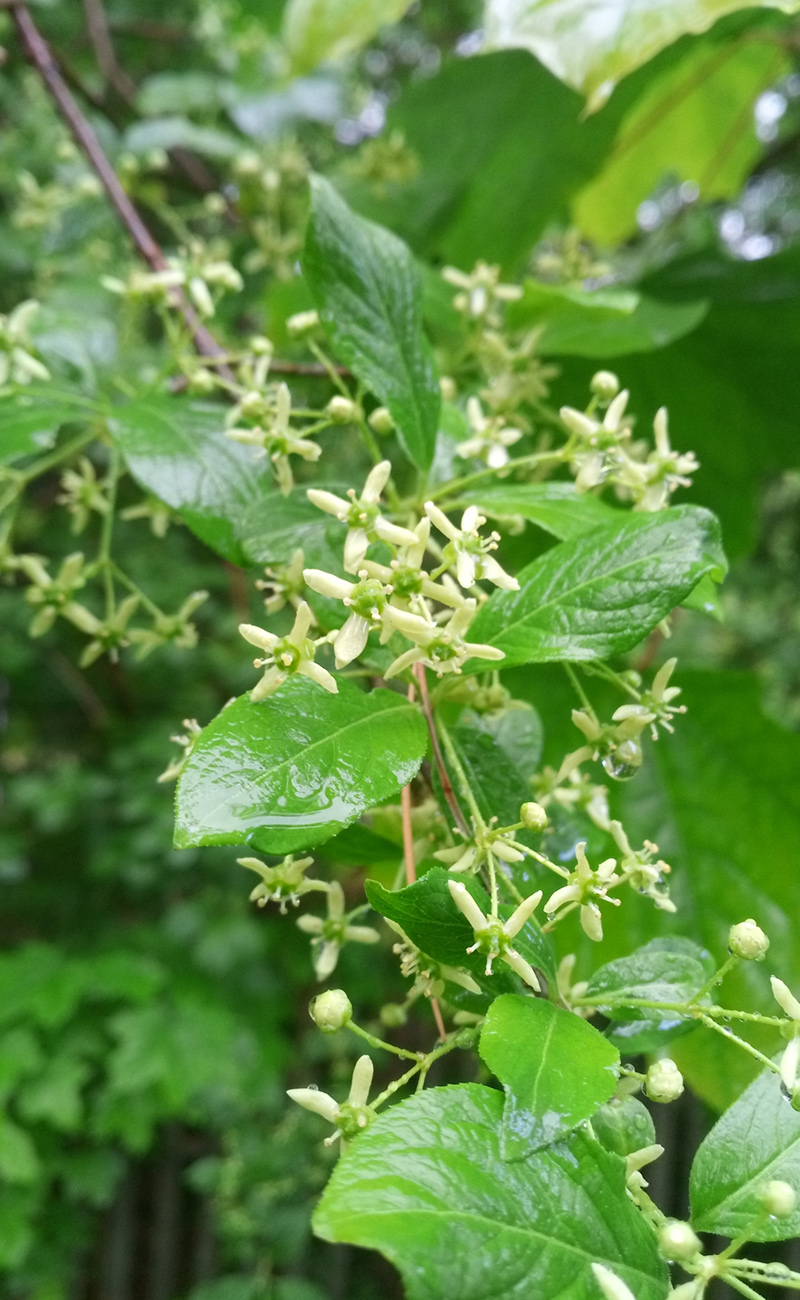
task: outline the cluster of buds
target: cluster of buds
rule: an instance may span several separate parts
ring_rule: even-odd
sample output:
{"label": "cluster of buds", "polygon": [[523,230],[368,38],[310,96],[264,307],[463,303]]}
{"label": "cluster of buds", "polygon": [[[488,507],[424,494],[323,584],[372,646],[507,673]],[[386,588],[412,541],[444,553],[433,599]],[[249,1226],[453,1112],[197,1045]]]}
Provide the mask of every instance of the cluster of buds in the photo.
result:
{"label": "cluster of buds", "polygon": [[9,383],[25,385],[35,380],[45,381],[50,378],[50,371],[35,354],[29,338],[29,330],[32,319],[39,308],[38,302],[31,299],[18,304],[8,315],[0,315],[0,388]]}
{"label": "cluster of buds", "polygon": [[380,938],[379,933],[372,927],[351,924],[348,916],[345,912],[345,901],[342,887],[336,880],[325,886],[327,898],[327,915],[323,918],[308,913],[298,918],[297,925],[303,932],[313,936],[311,941],[314,954],[314,968],[318,980],[323,981],[328,978],[336,967],[341,949],[348,942],[367,944],[377,943]]}
{"label": "cluster of buds", "polygon": [[454,902],[472,927],[476,942],[466,949],[467,953],[479,952],[486,957],[485,974],[491,976],[493,961],[499,960],[507,964],[535,993],[544,992],[535,971],[513,946],[513,940],[530,918],[541,900],[542,894],[538,891],[523,901],[506,921],[501,921],[498,917],[485,915],[472,895],[463,883],[450,880],[448,884],[449,891]]}
{"label": "cluster of buds", "polygon": [[[625,414],[629,396],[627,389],[619,393],[617,377],[607,372],[598,372],[593,381],[594,398],[587,412],[581,412],[569,407],[561,407],[560,416],[570,435],[568,449],[578,491],[587,491],[604,483],[612,484],[624,498],[632,501],[635,511],[657,511],[669,505],[670,497],[679,486],[689,486],[699,463],[693,453],[677,453],[670,446],[666,408],[661,408],[656,414],[653,425],[655,446],[650,450],[645,443],[631,443],[632,421]],[[591,412],[608,401],[602,419]]]}
{"label": "cluster of buds", "polygon": [[478,261],[470,274],[449,266],[442,269],[442,276],[445,281],[459,290],[453,300],[453,307],[469,321],[487,325],[496,328],[502,324],[502,305],[522,298],[522,290],[519,286],[500,283],[500,267]]}
{"label": "cluster of buds", "polygon": [[334,1125],[334,1133],[324,1141],[327,1146],[342,1139],[343,1145],[363,1131],[375,1117],[375,1111],[367,1104],[373,1077],[374,1068],[370,1057],[363,1055],[357,1061],[354,1068],[347,1102],[339,1103],[332,1097],[314,1087],[287,1089],[287,1095],[296,1103]]}
{"label": "cluster of buds", "polygon": [[315,859],[311,857],[296,858],[291,854],[284,857],[278,865],[271,867],[254,857],[237,858],[238,864],[256,873],[261,878],[249,895],[250,901],[263,908],[271,901],[278,902],[280,913],[285,915],[288,903],[297,907],[303,894],[315,891],[327,891],[331,888],[326,882],[314,879],[306,879],[305,872]]}
{"label": "cluster of buds", "polygon": [[275,470],[280,491],[287,495],[294,483],[289,456],[296,455],[309,462],[316,462],[321,454],[321,446],[315,441],[303,436],[291,428],[291,393],[285,382],[261,390],[255,389],[245,392],[228,416],[226,433],[229,438],[241,444],[255,448],[255,457],[269,457]]}

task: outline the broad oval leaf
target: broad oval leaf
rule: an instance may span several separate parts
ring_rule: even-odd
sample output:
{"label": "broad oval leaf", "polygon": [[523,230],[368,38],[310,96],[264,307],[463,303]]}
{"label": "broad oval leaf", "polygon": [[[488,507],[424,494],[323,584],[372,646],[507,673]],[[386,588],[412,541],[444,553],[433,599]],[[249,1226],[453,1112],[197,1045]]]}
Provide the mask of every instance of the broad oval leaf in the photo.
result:
{"label": "broad oval leaf", "polygon": [[[713,973],[716,965],[710,953],[685,937],[655,938],[628,956],[606,964],[592,975],[585,992],[610,1018],[637,1018],[637,1012],[629,1006],[630,1001],[687,1002],[695,996]],[[647,1019],[647,1009],[641,1009],[641,1017]]]}
{"label": "broad oval leaf", "polygon": [[[510,706],[494,712],[478,712],[469,708],[462,709],[454,721],[448,724],[449,734],[471,790],[485,819],[498,818],[497,824],[503,826],[518,823],[521,804],[532,797],[530,778],[538,769],[543,743],[543,732],[540,717],[533,707],[520,701],[512,701]],[[454,792],[458,802],[465,806],[458,780],[454,784]],[[440,785],[434,773],[434,786],[439,796]]]}
{"label": "broad oval leaf", "polygon": [[666,1267],[658,1254],[654,1233],[626,1195],[624,1161],[583,1133],[531,1155],[527,1160],[504,1163],[498,1139],[504,1100],[499,1092],[472,1083],[428,1090],[382,1114],[341,1159],[314,1215],[314,1231],[325,1239],[378,1249],[401,1270],[409,1300],[598,1300],[591,1262],[601,1262],[622,1278],[639,1300],[664,1300],[668,1287]]}
{"label": "broad oval leaf", "polygon": [[507,1090],[501,1134],[501,1150],[506,1159],[522,1158],[532,1151],[561,1139],[607,1102],[616,1088],[619,1053],[598,1030],[577,1015],[539,998],[511,994],[498,997],[486,1015],[480,1041],[480,1055]]}
{"label": "broad oval leaf", "polygon": [[[629,513],[617,524],[604,526],[553,548],[519,572],[519,591],[496,591],[479,612],[469,632],[472,639],[497,646],[506,654],[505,667],[531,662],[591,660],[608,657],[633,647],[661,621],[696,585],[707,572],[721,577],[725,568],[718,523],[709,511],[693,506],[681,506],[653,514]],[[474,660],[468,668],[479,670]]]}
{"label": "broad oval leaf", "polygon": [[612,1099],[598,1109],[591,1119],[592,1131],[605,1148],[623,1157],[656,1143],[656,1133],[652,1115],[643,1103],[633,1096]]}
{"label": "broad oval leaf", "polygon": [[59,428],[64,424],[78,422],[82,423],[97,417],[99,410],[92,402],[78,394],[29,391],[6,393],[0,402],[0,464],[48,451],[54,446]]}
{"label": "broad oval leaf", "polygon": [[541,329],[540,351],[545,355],[574,355],[601,359],[648,351],[665,346],[693,330],[706,314],[707,304],[703,302],[671,303],[658,301],[628,289],[603,289],[591,291],[529,280],[525,283],[523,297],[509,308],[509,321],[516,326],[535,326]]}
{"label": "broad oval leaf", "polygon": [[427,749],[427,730],[419,709],[397,693],[379,688],[367,694],[340,677],[338,695],[331,695],[306,678],[292,678],[264,702],[254,704],[244,695],[226,708],[204,729],[180,778],[176,799],[175,847],[246,843],[266,853],[283,854],[322,843],[359,817],[369,807],[396,796],[418,770]]}
{"label": "broad oval leaf", "polygon": [[762,1207],[758,1198],[759,1190],[771,1180],[783,1180],[796,1189],[800,1189],[800,1117],[783,1094],[779,1076],[766,1069],[717,1122],[698,1149],[691,1169],[690,1188],[693,1224],[697,1229],[734,1238],[746,1231],[750,1240],[775,1241],[796,1237],[800,1232],[800,1205],[786,1218],[771,1217],[758,1226],[750,1227]]}
{"label": "broad oval leaf", "polygon": [[276,494],[267,461],[254,459],[253,450],[235,443],[225,435],[225,411],[221,405],[156,394],[137,399],[115,411],[108,424],[135,480],[178,513],[198,537],[227,560],[242,565],[250,558],[244,545],[267,517]]}
{"label": "broad oval leaf", "polygon": [[355,51],[370,40],[382,26],[398,21],[409,6],[411,0],[289,0],[284,13],[282,33],[283,40],[290,57],[292,74],[299,75],[311,71],[324,61],[338,60]]}
{"label": "broad oval leaf", "polygon": [[399,437],[409,457],[419,468],[428,469],[433,458],[441,401],[438,379],[432,354],[422,332],[422,294],[419,274],[407,246],[391,232],[355,214],[325,179],[316,175],[311,178],[312,205],[303,258],[303,272],[337,355],[390,411],[394,419]]}
{"label": "broad oval leaf", "polygon": [[792,13],[799,7],[796,0],[732,0],[612,0],[593,0],[583,5],[570,0],[487,0],[485,16],[487,45],[494,48],[522,46],[537,56],[554,74],[589,97],[590,108],[598,108],[606,101],[619,80],[683,35],[704,33],[721,17],[748,7],[775,8]]}
{"label": "broad oval leaf", "polygon": [[[467,953],[467,948],[474,943],[474,935],[468,922],[453,902],[447,882],[454,877],[436,865],[411,885],[396,891],[389,891],[374,879],[366,882],[367,897],[374,910],[397,924],[414,944],[433,960],[444,965],[468,970],[480,984],[494,994],[508,987],[519,987],[508,966],[501,962],[495,962],[492,976],[485,977],[486,959],[479,953]],[[555,959],[552,939],[543,933],[534,920],[529,920],[516,937],[514,946],[530,964],[540,969],[550,981],[555,981]],[[489,898],[477,878],[458,876],[485,912],[489,910]],[[508,904],[500,909],[501,919],[505,919],[515,909]]]}

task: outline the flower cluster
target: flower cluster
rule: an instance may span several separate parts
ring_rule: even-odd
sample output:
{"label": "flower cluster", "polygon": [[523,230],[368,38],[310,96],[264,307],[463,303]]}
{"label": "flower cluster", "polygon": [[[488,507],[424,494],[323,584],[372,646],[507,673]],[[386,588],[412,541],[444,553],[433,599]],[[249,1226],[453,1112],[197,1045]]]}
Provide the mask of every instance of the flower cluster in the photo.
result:
{"label": "flower cluster", "polygon": [[38,302],[31,299],[18,304],[8,315],[0,315],[0,388],[9,383],[25,385],[35,380],[45,381],[50,378],[50,372],[40,359],[36,356],[29,338],[29,331],[32,320],[39,308]]}

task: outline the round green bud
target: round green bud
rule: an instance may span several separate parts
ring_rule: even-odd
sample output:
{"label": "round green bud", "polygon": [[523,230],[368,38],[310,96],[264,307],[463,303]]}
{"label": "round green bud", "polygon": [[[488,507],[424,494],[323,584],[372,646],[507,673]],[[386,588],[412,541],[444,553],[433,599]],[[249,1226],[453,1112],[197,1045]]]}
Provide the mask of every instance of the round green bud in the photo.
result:
{"label": "round green bud", "polygon": [[380,1010],[380,1019],[382,1024],[388,1028],[395,1028],[403,1026],[407,1021],[407,1014],[405,1009],[400,1003],[387,1003],[382,1006]]}
{"label": "round green bud", "polygon": [[542,831],[548,823],[548,816],[545,809],[538,803],[534,801],[530,801],[522,804],[520,808],[520,820],[526,829],[536,832]]}
{"label": "round green bud", "polygon": [[610,371],[602,370],[595,373],[591,380],[590,385],[592,393],[602,401],[612,401],[619,391],[620,385],[618,377]]}
{"label": "round green bud", "polygon": [[680,1097],[684,1089],[684,1083],[682,1075],[675,1062],[669,1058],[663,1058],[653,1063],[649,1068],[646,1075],[645,1090],[647,1095],[651,1100],[665,1104],[673,1101]]}
{"label": "round green bud", "polygon": [[790,1216],[795,1210],[797,1203],[797,1194],[791,1185],[781,1180],[772,1180],[765,1185],[759,1193],[759,1199],[764,1209],[772,1216],[782,1218]]}
{"label": "round green bud", "polygon": [[457,393],[457,386],[453,378],[447,375],[439,377],[440,389],[443,400],[453,402]]}
{"label": "round green bud", "polygon": [[667,1259],[675,1261],[688,1261],[698,1254],[701,1249],[701,1242],[688,1223],[677,1220],[667,1221],[659,1230],[658,1235],[660,1249]]}
{"label": "round green bud", "polygon": [[340,989],[333,989],[325,992],[314,998],[309,1007],[309,1012],[317,1027],[324,1033],[334,1033],[346,1026],[352,1017],[352,1005],[346,993]]}
{"label": "round green bud", "polygon": [[338,423],[347,423],[356,419],[359,413],[358,405],[350,399],[340,395],[334,395],[327,404],[326,411],[330,419]]}
{"label": "round green bud", "polygon": [[387,407],[378,407],[369,415],[368,422],[371,428],[379,435],[387,435],[392,432],[395,426],[393,418]]}
{"label": "round green bud", "polygon": [[770,945],[770,941],[764,932],[757,924],[754,919],[750,918],[742,922],[734,925],[730,928],[728,944],[729,951],[737,957],[746,960],[762,961],[766,955]]}

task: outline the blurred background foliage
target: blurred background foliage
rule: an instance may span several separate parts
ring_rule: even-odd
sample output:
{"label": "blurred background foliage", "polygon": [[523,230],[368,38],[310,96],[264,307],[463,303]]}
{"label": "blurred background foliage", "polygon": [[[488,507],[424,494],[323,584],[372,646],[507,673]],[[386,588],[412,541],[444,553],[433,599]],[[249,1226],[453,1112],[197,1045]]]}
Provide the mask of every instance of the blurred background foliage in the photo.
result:
{"label": "blurred background foliage", "polygon": [[[49,0],[34,11],[83,110],[158,240],[171,249],[197,238],[243,271],[245,290],[219,311],[225,328],[266,332],[284,357],[295,356],[285,320],[310,304],[297,272],[309,169],[327,172],[354,207],[402,234],[425,265],[426,313],[433,338],[445,356],[459,330],[435,267],[489,261],[527,285],[518,320],[537,326],[540,364],[553,367],[552,398],[574,401],[600,363],[619,371],[643,423],[666,403],[677,444],[698,452],[695,498],[719,512],[733,566],[716,619],[683,610],[673,640],[683,666],[756,672],[766,710],[784,726],[800,729],[800,453],[800,20],[767,6],[733,11],[712,27],[708,3],[660,49],[623,30],[616,51],[597,51],[584,30],[537,23],[536,6],[433,0],[418,5],[360,0],[107,0]],[[170,786],[156,782],[183,718],[207,720],[252,678],[234,635],[237,621],[260,607],[235,566],[223,565],[174,519],[162,543],[141,517],[119,525],[127,565],[162,608],[177,608],[191,589],[212,593],[197,615],[199,647],[77,668],[81,639],[64,624],[38,641],[26,636],[30,612],[14,589],[0,588],[0,878],[3,902],[0,918],[0,1294],[10,1300],[325,1300],[395,1294],[386,1266],[310,1240],[310,1209],[331,1165],[313,1118],[285,1111],[285,1083],[349,1077],[351,1047],[313,1034],[305,1009],[314,986],[306,938],[279,916],[252,909],[234,850],[172,851]],[[0,14],[0,311],[31,295],[43,301],[34,340],[54,374],[91,389],[158,372],[158,334],[144,306],[112,300],[98,279],[133,266],[133,255],[100,190],[19,48],[9,14]],[[18,524],[18,546],[61,558],[72,549],[55,475],[36,482]],[[367,974],[345,950],[342,982],[368,1016],[402,995],[388,946]],[[725,1064],[707,1062],[709,1102],[730,1098]],[[797,792],[797,748],[786,747],[784,782]],[[374,856],[354,844],[351,866],[375,869]],[[758,714],[758,690],[731,695]],[[7,431],[0,401],[0,461]],[[695,695],[701,732],[705,693]],[[140,500],[129,484],[122,505]]]}

